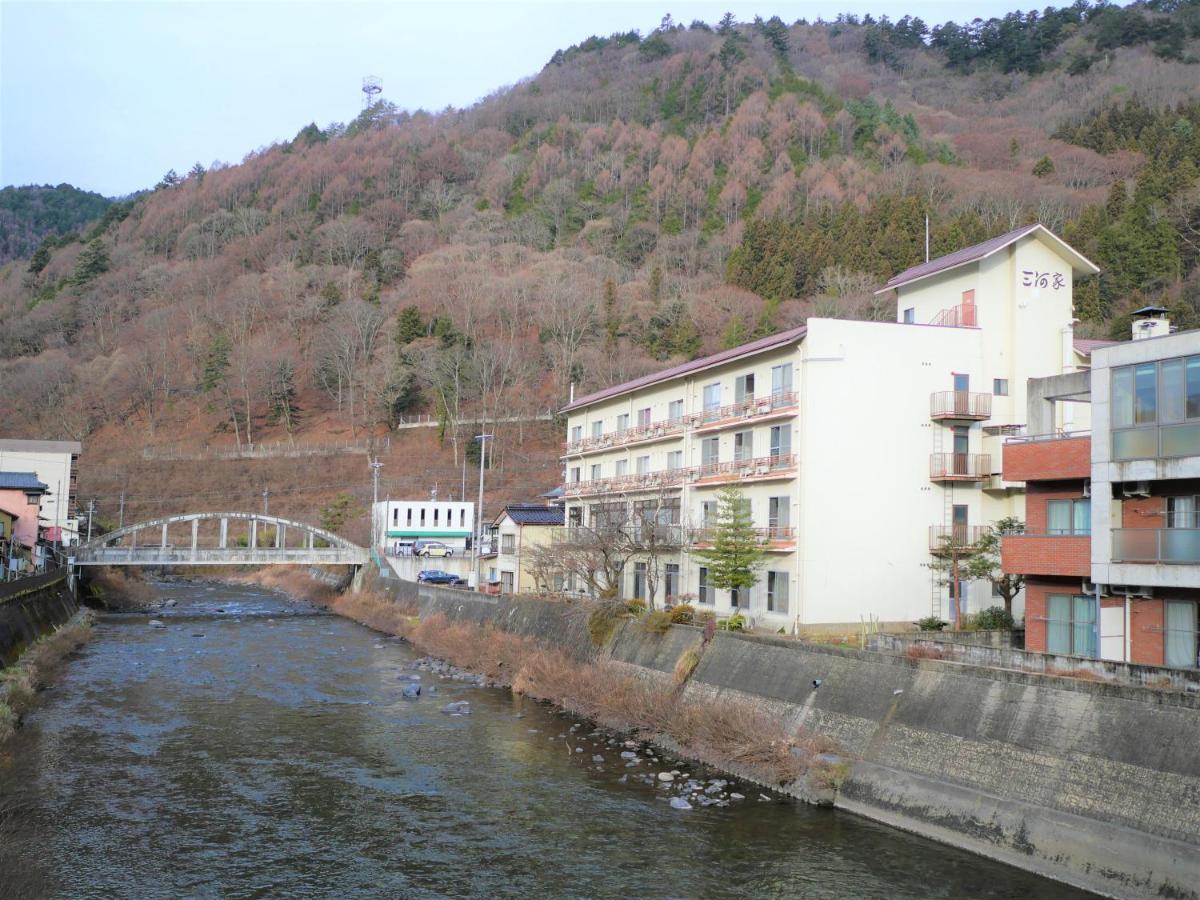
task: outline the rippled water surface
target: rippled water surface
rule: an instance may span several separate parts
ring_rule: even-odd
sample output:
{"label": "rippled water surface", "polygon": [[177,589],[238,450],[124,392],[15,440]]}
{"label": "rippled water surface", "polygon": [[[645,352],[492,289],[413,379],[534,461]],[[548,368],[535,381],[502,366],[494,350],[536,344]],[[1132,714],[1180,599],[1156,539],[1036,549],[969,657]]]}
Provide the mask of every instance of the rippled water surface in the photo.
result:
{"label": "rippled water surface", "polygon": [[[505,692],[423,675],[427,693],[415,701],[401,699],[401,675],[415,656],[406,645],[268,592],[216,585],[171,583],[159,588],[179,605],[160,614],[166,628],[149,627],[147,615],[103,616],[94,640],[75,657],[16,738],[0,752],[0,897],[408,897],[473,896],[571,897],[1056,898],[1077,896],[1059,885],[856,818],[742,790],[748,799],[728,808],[673,810],[655,786],[617,781],[627,771],[604,737],[561,739],[575,721]],[[473,716],[448,717],[439,708],[459,698],[471,701]]]}

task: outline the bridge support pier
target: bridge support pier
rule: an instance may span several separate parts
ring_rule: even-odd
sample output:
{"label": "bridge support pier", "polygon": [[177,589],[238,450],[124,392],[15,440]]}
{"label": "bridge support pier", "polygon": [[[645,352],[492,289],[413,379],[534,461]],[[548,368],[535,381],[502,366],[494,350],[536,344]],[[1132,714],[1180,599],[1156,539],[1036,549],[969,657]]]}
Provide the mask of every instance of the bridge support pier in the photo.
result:
{"label": "bridge support pier", "polygon": [[255,517],[250,520],[250,525],[249,546],[251,550],[257,549],[257,529],[258,521]]}
{"label": "bridge support pier", "polygon": [[168,546],[168,524],[164,522],[161,529],[161,545],[164,549]]}
{"label": "bridge support pier", "polygon": [[286,526],[281,524],[276,526],[276,532],[275,549],[282,549],[286,547]]}
{"label": "bridge support pier", "polygon": [[227,549],[228,537],[228,518],[220,518],[219,545],[219,549]]}
{"label": "bridge support pier", "polygon": [[199,519],[192,519],[191,552],[191,556],[193,560],[197,557],[198,543],[198,533]]}
{"label": "bridge support pier", "polygon": [[354,567],[349,587],[352,593],[360,593],[363,587],[364,575],[367,567],[359,565]]}

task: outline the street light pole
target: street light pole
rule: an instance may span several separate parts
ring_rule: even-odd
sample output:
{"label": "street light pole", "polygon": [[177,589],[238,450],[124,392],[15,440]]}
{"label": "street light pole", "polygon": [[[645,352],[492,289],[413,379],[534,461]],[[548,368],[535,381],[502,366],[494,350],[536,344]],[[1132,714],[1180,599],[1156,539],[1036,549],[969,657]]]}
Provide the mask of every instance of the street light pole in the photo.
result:
{"label": "street light pole", "polygon": [[476,514],[477,518],[476,536],[473,541],[472,568],[471,574],[475,580],[475,588],[479,588],[479,576],[480,564],[479,549],[484,521],[483,515],[484,501],[484,476],[485,470],[487,441],[495,436],[487,433],[475,436],[475,440],[480,442],[480,454],[479,461],[480,467],[479,490]]}
{"label": "street light pole", "polygon": [[373,500],[371,510],[371,547],[373,552],[377,546],[377,511],[379,480],[379,472],[383,465],[379,460],[378,457],[374,457],[370,465],[373,477]]}

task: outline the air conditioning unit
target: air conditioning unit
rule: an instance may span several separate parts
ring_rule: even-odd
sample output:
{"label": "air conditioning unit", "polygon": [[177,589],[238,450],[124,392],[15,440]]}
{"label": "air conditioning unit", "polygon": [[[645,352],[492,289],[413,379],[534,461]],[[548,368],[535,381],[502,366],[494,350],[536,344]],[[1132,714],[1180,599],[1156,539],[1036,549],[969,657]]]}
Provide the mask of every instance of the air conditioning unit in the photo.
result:
{"label": "air conditioning unit", "polygon": [[757,475],[764,476],[770,473],[770,466],[760,466],[756,468],[755,473]]}
{"label": "air conditioning unit", "polygon": [[1122,496],[1128,498],[1144,498],[1150,496],[1150,486],[1148,481],[1136,481],[1138,482],[1124,484],[1122,488]]}
{"label": "air conditioning unit", "polygon": [[1098,585],[1085,578],[1081,584],[1081,593],[1088,596],[1095,596],[1099,587],[1099,592],[1102,597],[1112,596],[1112,592],[1110,586],[1106,585]]}
{"label": "air conditioning unit", "polygon": [[1152,599],[1154,595],[1153,588],[1148,586],[1140,586],[1128,589],[1128,595],[1131,599],[1135,598],[1146,599]]}
{"label": "air conditioning unit", "polygon": [[688,471],[688,481],[694,481],[698,480],[699,476],[699,472],[695,470]]}
{"label": "air conditioning unit", "polygon": [[759,404],[757,408],[757,414],[765,414],[771,412],[771,405],[769,402],[765,402]]}

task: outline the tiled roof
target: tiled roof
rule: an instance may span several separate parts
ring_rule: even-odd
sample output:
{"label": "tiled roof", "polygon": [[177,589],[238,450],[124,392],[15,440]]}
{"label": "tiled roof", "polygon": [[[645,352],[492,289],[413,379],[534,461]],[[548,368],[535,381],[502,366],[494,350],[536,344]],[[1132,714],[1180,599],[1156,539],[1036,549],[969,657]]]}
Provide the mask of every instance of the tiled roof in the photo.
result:
{"label": "tiled roof", "polygon": [[65,453],[80,454],[83,450],[80,442],[72,441],[23,440],[17,439],[0,439],[0,452],[15,451]]}
{"label": "tiled roof", "polygon": [[1074,349],[1079,352],[1085,355],[1089,355],[1096,349],[1119,343],[1119,341],[1077,338],[1073,340]]}
{"label": "tiled roof", "polygon": [[38,480],[35,472],[6,472],[0,471],[0,489],[7,489],[37,491],[48,491],[48,486]]}
{"label": "tiled roof", "polygon": [[800,340],[807,332],[807,326],[799,326],[710,356],[688,362],[581,397],[563,408],[562,412],[568,412],[607,399],[670,380],[691,373],[700,371]]}
{"label": "tiled roof", "polygon": [[556,506],[544,506],[532,504],[511,504],[505,508],[505,513],[516,523],[520,525],[542,525],[561,526],[564,522],[564,511],[562,507]]}
{"label": "tiled roof", "polygon": [[967,264],[982,260],[1026,236],[1039,232],[1046,235],[1077,258],[1078,265],[1073,267],[1092,273],[1100,271],[1096,266],[1040,224],[1033,224],[1009,232],[972,246],[964,248],[910,268],[892,277],[878,293],[882,293],[924,278]]}

